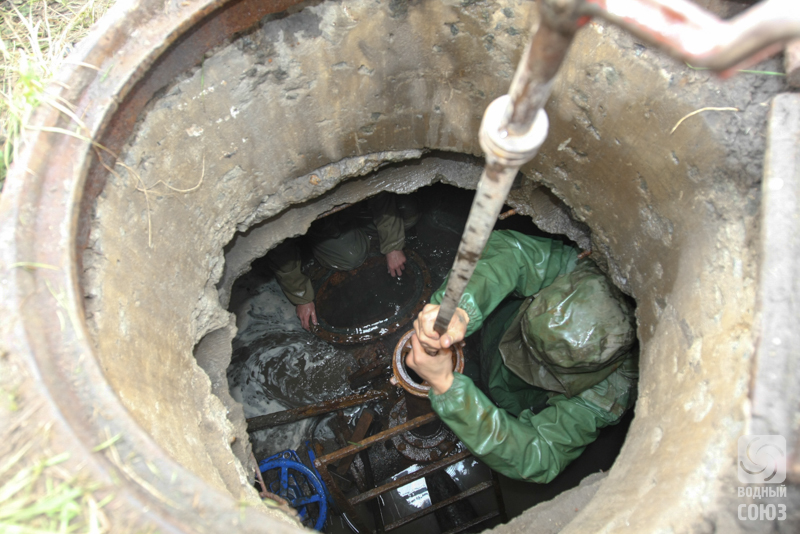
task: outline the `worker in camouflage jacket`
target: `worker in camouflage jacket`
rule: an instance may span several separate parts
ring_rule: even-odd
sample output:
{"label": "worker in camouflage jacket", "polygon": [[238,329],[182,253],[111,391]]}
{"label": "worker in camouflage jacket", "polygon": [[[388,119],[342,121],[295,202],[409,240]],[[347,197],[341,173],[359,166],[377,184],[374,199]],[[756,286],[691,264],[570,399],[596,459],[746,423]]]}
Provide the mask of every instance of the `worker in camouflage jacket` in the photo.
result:
{"label": "worker in camouflage jacket", "polygon": [[[388,193],[382,193],[366,201],[367,209],[363,213],[351,209],[320,219],[313,224],[306,237],[316,260],[326,269],[344,271],[355,269],[364,262],[369,251],[369,240],[366,232],[371,229],[378,234],[380,252],[386,257],[387,269],[390,276],[401,276],[407,260],[403,250],[405,243],[405,231],[417,222],[420,216],[413,199]],[[282,243],[267,254],[267,263],[274,273],[277,281],[288,300],[296,306],[296,312],[303,328],[308,330],[311,324],[318,324],[314,300],[315,296],[311,281],[301,270],[301,255],[297,240],[291,239]]]}
{"label": "worker in camouflage jacket", "polygon": [[[440,336],[433,329],[446,282],[435,294],[414,323],[415,333],[406,363],[431,385],[430,397],[434,411],[451,428],[473,454],[495,470],[511,478],[542,483],[550,482],[598,436],[601,428],[616,424],[635,400],[638,372],[633,310],[628,302],[590,260],[578,260],[576,250],[556,240],[533,237],[510,231],[496,231],[491,236],[446,333]],[[496,405],[467,377],[453,371],[451,357],[444,357],[450,346],[481,329],[481,383]]]}

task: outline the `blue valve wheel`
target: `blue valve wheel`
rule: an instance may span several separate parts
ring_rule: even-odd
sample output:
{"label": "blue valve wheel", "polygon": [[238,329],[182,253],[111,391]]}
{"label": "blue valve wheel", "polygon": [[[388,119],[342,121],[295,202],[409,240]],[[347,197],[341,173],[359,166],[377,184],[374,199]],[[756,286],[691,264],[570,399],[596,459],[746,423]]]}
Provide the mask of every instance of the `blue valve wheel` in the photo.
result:
{"label": "blue valve wheel", "polygon": [[326,488],[316,473],[302,464],[295,450],[286,450],[259,462],[259,468],[269,491],[278,495],[283,498],[297,511],[304,526],[321,531],[326,521],[328,505]]}

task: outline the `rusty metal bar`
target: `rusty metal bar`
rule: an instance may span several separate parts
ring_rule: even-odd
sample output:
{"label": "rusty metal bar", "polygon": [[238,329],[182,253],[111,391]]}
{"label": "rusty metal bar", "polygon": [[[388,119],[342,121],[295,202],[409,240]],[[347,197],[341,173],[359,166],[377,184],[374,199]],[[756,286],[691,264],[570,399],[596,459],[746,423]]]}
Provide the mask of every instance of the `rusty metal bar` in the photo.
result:
{"label": "rusty metal bar", "polygon": [[426,415],[391,428],[368,438],[356,444],[346,447],[322,457],[318,457],[315,461],[315,465],[319,471],[328,465],[369,447],[375,444],[383,442],[416,427],[432,421],[437,417],[435,413],[431,413]]}
{"label": "rusty metal bar", "polygon": [[443,534],[456,534],[481,523],[498,516],[498,512],[494,511],[496,512],[491,512],[464,524],[454,529],[451,529]]}
{"label": "rusty metal bar", "polygon": [[677,58],[695,65],[720,72],[725,76],[780,51],[785,43],[800,36],[800,12],[797,8],[796,0],[770,0],[761,2],[729,20],[722,20],[688,0],[617,0],[610,2],[603,0],[585,0],[579,11],[584,15],[603,18]]}
{"label": "rusty metal bar", "polygon": [[480,131],[480,144],[486,156],[486,164],[478,185],[459,248],[451,271],[433,329],[441,335],[445,333],[485,246],[519,169],[535,156],[547,135],[548,121],[543,109],[550,95],[555,77],[568,51],[580,24],[578,10],[585,0],[539,0],[540,22],[519,63],[507,95],[492,102],[485,112]]}
{"label": "rusty metal bar", "polygon": [[519,63],[509,91],[512,104],[506,112],[500,127],[506,129],[509,136],[522,136],[530,130],[539,111],[543,109],[550,95],[555,77],[558,72],[579,27],[577,10],[584,3],[579,0],[561,1],[539,0],[540,22]]}
{"label": "rusty metal bar", "polygon": [[336,484],[329,469],[329,465],[337,461],[351,456],[370,447],[375,444],[381,443],[397,435],[430,422],[436,418],[435,412],[426,415],[397,426],[375,435],[356,444],[348,446],[325,456],[320,456],[315,459],[314,464],[332,495],[337,505],[353,522],[360,532],[369,532],[355,508],[356,502],[351,502]]}
{"label": "rusty metal bar", "polygon": [[266,428],[298,421],[307,418],[329,413],[339,409],[351,407],[363,404],[374,400],[386,398],[388,394],[382,391],[376,390],[363,394],[353,395],[330,400],[319,403],[247,419],[248,428],[248,432],[252,432]]}
{"label": "rusty metal bar", "polygon": [[501,214],[498,217],[499,220],[504,220],[509,217],[517,214],[517,210],[515,209],[511,209]]}
{"label": "rusty metal bar", "polygon": [[[316,459],[315,464],[340,509],[354,520],[358,529],[365,532],[367,531],[355,509],[356,505],[376,498],[382,494],[424,477],[429,474],[459,462],[472,455],[468,450],[431,464],[391,482],[357,495],[349,499],[345,496],[335,483],[328,468],[330,464],[373,446],[412,429],[429,423],[436,418],[435,413],[430,413],[387,430],[360,442]],[[442,502],[399,520],[385,527],[387,532],[446,506],[492,487],[494,488],[498,511],[483,516],[450,532],[458,532],[497,516],[506,522],[506,514],[497,474],[492,470],[493,480],[484,482]]]}
{"label": "rusty metal bar", "polygon": [[348,376],[348,381],[352,389],[356,390],[375,378],[383,374],[391,371],[392,355],[388,354],[381,357],[370,363]]}
{"label": "rusty metal bar", "polygon": [[432,505],[424,509],[404,517],[386,526],[385,529],[387,532],[393,530],[445,507],[483,491],[493,486],[493,481],[485,481],[454,496]]}
{"label": "rusty metal bar", "polygon": [[320,462],[321,458],[317,458],[314,463],[320,475],[334,499],[337,505],[343,513],[347,515],[348,519],[352,521],[359,531],[363,533],[369,532],[369,530],[362,521],[354,506],[350,502],[335,482],[326,464]]}
{"label": "rusty metal bar", "polygon": [[[374,419],[375,414],[372,410],[364,409],[361,414],[354,430],[350,437],[350,441],[357,442],[363,440],[366,435],[368,430]],[[349,469],[356,455],[352,455],[343,459],[337,468],[336,472],[340,475],[345,475]]]}
{"label": "rusty metal bar", "polygon": [[348,501],[353,505],[375,498],[382,494],[394,489],[401,487],[409,483],[424,477],[426,475],[453,464],[457,463],[471,455],[470,451],[464,451],[453,456],[445,458],[434,463],[427,465],[419,470],[399,478],[396,480],[355,496]]}

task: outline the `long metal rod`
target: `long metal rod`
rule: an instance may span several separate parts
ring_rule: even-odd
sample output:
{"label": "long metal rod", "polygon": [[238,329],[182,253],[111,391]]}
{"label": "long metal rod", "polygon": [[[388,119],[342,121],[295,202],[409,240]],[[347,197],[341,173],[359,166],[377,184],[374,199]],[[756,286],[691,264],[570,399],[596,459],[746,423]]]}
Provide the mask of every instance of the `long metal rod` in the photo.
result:
{"label": "long metal rod", "polygon": [[294,422],[304,419],[359,405],[379,399],[386,398],[387,394],[383,391],[375,390],[363,394],[347,396],[314,404],[247,419],[248,433],[271,427]]}
{"label": "long metal rod", "polygon": [[450,465],[457,463],[471,455],[470,451],[464,451],[457,454],[427,465],[416,471],[368,491],[357,495],[348,501],[354,505],[376,498],[384,493],[403,486]]}
{"label": "long metal rod", "polygon": [[[486,164],[478,186],[435,324],[435,329],[440,335],[445,333],[485,246],[519,168],[533,157],[538,149],[538,145],[516,152],[515,138],[523,138],[531,131],[552,90],[553,81],[568,51],[578,27],[576,11],[581,2],[574,1],[563,7],[554,2],[539,0],[540,22],[519,63],[510,87],[510,100],[499,123],[499,131],[486,131],[488,110],[481,128],[481,143],[486,153]],[[484,145],[484,136],[500,138],[504,146],[495,151]]]}
{"label": "long metal rod", "polygon": [[315,459],[315,465],[328,490],[333,497],[336,504],[339,508],[348,517],[348,522],[352,522],[360,533],[365,533],[370,532],[364,523],[355,508],[350,502],[336,483],[327,467],[327,465],[320,463],[320,458]]}
{"label": "long metal rod", "polygon": [[[338,487],[327,467],[343,458],[364,450],[373,445],[378,444],[417,427],[427,424],[436,419],[435,413],[430,413],[389,429],[364,440],[324,456],[315,459],[314,464],[330,491],[340,509],[350,517],[362,533],[366,531],[364,524],[355,509],[355,505],[374,499],[382,494],[410,483],[434,472],[459,462],[472,455],[468,450],[430,464],[416,471],[381,486],[357,495],[348,499]],[[493,480],[484,482],[460,495],[438,504],[433,508],[428,508],[421,516],[490,487],[494,487],[499,511],[485,515],[453,531],[458,532],[487,520],[498,515],[505,519],[505,510],[499,486],[499,480],[493,471]],[[386,527],[387,532],[414,519],[403,518],[401,524],[396,522]]]}
{"label": "long metal rod", "polygon": [[504,203],[518,168],[505,166],[497,162],[492,163],[488,162],[480,179],[459,248],[448,281],[435,324],[435,329],[440,335],[445,333],[485,246],[487,242],[496,219]]}
{"label": "long metal rod", "polygon": [[492,487],[493,481],[485,481],[467,490],[449,498],[432,505],[424,509],[404,517],[386,526],[385,531],[391,531],[415,520],[430,514],[442,508],[449,506],[454,503],[481,492]]}
{"label": "long metal rod", "polygon": [[437,417],[434,412],[389,429],[364,440],[356,444],[345,447],[327,455],[318,457],[314,460],[314,464],[320,475],[327,486],[337,505],[350,519],[361,533],[369,532],[355,508],[353,503],[347,498],[335,482],[327,466],[371,446],[385,441],[395,436],[432,421]]}
{"label": "long metal rod", "polygon": [[315,458],[315,465],[320,472],[325,466],[369,447],[375,444],[383,442],[407,431],[432,421],[437,417],[435,413],[431,413],[424,416],[417,418],[374,435],[358,443],[343,448],[321,457]]}
{"label": "long metal rod", "polygon": [[730,69],[741,68],[765,58],[781,49],[785,43],[800,35],[800,11],[797,0],[769,0],[761,2],[729,20],[722,20],[688,0],[616,0],[612,2],[595,0],[584,1],[580,9],[581,14],[605,19],[645,41],[694,66],[708,68],[726,75],[732,73]]}
{"label": "long metal rod", "polygon": [[[554,79],[580,25],[592,17],[601,17],[684,60],[728,74],[737,66],[762,59],[780,50],[783,44],[800,34],[800,12],[797,8],[797,0],[767,0],[729,21],[723,21],[687,0],[539,0],[539,24],[519,63],[509,91],[510,101],[499,124],[499,132],[486,131],[487,110],[481,129],[481,142],[487,160],[435,324],[435,330],[440,334],[445,333],[488,238],[515,176],[521,166],[532,158],[538,148],[524,158],[515,138],[522,138],[530,131],[550,95]],[[500,142],[484,144],[484,136],[498,135]]]}
{"label": "long metal rod", "polygon": [[510,136],[520,136],[529,131],[535,120],[539,110],[543,109],[552,91],[553,83],[573,40],[578,27],[577,20],[569,13],[553,13],[547,1],[539,1],[540,22],[519,63],[509,90],[511,101],[501,128],[505,128]]}

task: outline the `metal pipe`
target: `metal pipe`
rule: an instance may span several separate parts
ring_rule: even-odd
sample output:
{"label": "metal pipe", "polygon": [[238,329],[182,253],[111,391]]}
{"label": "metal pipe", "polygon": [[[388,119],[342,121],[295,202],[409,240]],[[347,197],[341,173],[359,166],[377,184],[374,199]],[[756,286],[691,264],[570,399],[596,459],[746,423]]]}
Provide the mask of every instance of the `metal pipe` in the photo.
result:
{"label": "metal pipe", "polygon": [[548,121],[543,108],[551,92],[554,78],[562,63],[579,26],[578,8],[583,4],[582,0],[539,0],[540,22],[519,63],[508,94],[493,101],[485,112],[480,131],[480,143],[486,155],[486,165],[480,180],[434,327],[439,334],[445,333],[488,239],[519,168],[535,156],[547,136]]}
{"label": "metal pipe", "polygon": [[[357,442],[364,439],[375,417],[375,413],[371,410],[365,408],[362,412],[354,429],[349,441]],[[336,471],[339,475],[345,475],[349,469],[356,455],[352,455],[343,459],[339,464]]]}
{"label": "metal pipe", "polygon": [[[552,89],[553,81],[564,59],[576,32],[591,16],[601,17],[683,60],[718,71],[725,77],[743,62],[755,62],[780,50],[786,42],[800,35],[800,12],[796,7],[796,0],[767,0],[726,23],[687,0],[539,0],[539,24],[518,65],[508,95],[495,100],[486,110],[480,132],[481,145],[486,155],[486,163],[435,324],[435,329],[440,335],[445,333],[482,251],[519,168],[533,158],[547,135],[547,120],[543,110]],[[540,135],[534,135],[538,123]]]}
{"label": "metal pipe", "polygon": [[252,432],[266,428],[294,422],[307,418],[329,413],[340,409],[352,407],[387,397],[387,393],[379,390],[374,390],[363,394],[347,396],[322,402],[317,404],[309,405],[247,419],[248,432]]}
{"label": "metal pipe", "polygon": [[[432,505],[424,509],[404,517],[386,526],[385,531],[390,531],[402,526],[452,504],[488,489],[493,486],[493,481],[485,481],[456,495]],[[495,513],[493,517],[499,514]]]}
{"label": "metal pipe", "polygon": [[517,214],[517,210],[515,209],[511,209],[499,215],[497,219],[502,220],[508,219],[507,218]]}
{"label": "metal pipe", "polygon": [[469,451],[462,452],[427,465],[416,471],[373,489],[355,496],[348,501],[353,505],[355,505],[377,497],[382,494],[410,483],[438,470],[447,466],[455,464],[471,455]]}
{"label": "metal pipe", "polygon": [[515,72],[509,91],[511,99],[501,124],[501,130],[506,130],[509,136],[523,136],[531,129],[539,111],[543,109],[552,91],[552,85],[579,27],[578,20],[578,10],[583,4],[583,0],[539,0],[540,21],[534,34],[527,46]]}
{"label": "metal pipe", "polygon": [[431,413],[426,415],[391,428],[368,438],[358,443],[345,447],[327,455],[316,459],[315,465],[320,472],[324,466],[337,461],[369,447],[375,444],[383,442],[395,436],[432,421],[437,417],[435,413]]}
{"label": "metal pipe", "polygon": [[767,0],[756,5],[728,21],[724,21],[687,0],[589,0],[580,7],[579,12],[584,15],[603,18],[677,58],[698,67],[703,67],[719,72],[724,76],[733,74],[736,69],[761,60],[781,50],[785,44],[793,38],[800,36],[800,11],[795,0]]}

